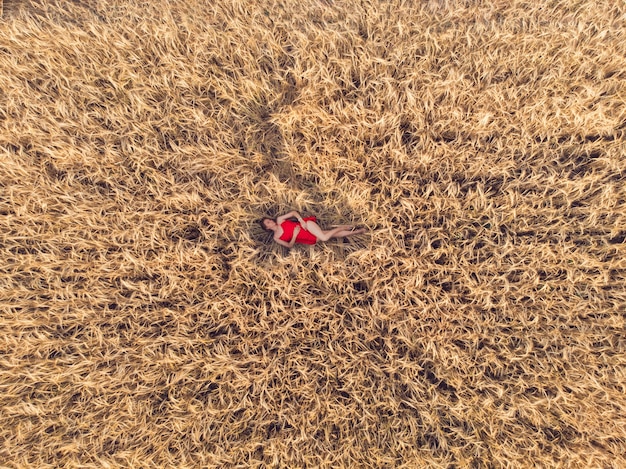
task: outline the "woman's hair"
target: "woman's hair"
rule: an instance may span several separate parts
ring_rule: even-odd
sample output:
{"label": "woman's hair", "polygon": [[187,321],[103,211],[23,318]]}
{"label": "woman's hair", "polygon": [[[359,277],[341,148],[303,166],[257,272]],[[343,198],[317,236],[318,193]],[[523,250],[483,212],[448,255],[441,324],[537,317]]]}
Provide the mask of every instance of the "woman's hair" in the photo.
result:
{"label": "woman's hair", "polygon": [[268,217],[264,217],[259,220],[258,221],[260,225],[264,231],[272,231],[265,226],[264,221],[266,220],[270,220],[274,221],[274,219]]}

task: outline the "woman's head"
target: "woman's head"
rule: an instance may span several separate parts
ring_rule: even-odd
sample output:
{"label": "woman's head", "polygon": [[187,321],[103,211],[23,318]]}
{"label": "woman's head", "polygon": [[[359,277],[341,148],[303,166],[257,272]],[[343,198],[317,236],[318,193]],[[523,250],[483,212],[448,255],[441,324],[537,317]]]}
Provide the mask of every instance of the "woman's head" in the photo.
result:
{"label": "woman's head", "polygon": [[276,222],[275,220],[270,218],[264,217],[259,222],[262,228],[266,231],[274,231],[277,226]]}

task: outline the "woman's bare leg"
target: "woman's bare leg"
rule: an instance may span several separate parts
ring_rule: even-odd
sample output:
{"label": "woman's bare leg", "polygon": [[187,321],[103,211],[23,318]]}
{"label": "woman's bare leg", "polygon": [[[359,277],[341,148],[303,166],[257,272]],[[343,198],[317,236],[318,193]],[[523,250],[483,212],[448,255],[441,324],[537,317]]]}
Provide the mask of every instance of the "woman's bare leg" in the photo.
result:
{"label": "woman's bare leg", "polygon": [[333,237],[337,238],[342,237],[348,237],[365,233],[368,230],[365,228],[359,228],[361,229],[351,230],[347,230],[340,232],[333,236]]}
{"label": "woman's bare leg", "polygon": [[351,225],[342,225],[338,227],[328,231],[324,231],[320,228],[318,224],[313,221],[307,221],[306,228],[309,232],[316,236],[319,240],[323,241],[327,241],[332,238],[347,237],[363,233],[367,231],[365,228],[355,230]]}
{"label": "woman's bare leg", "polygon": [[337,234],[343,232],[347,232],[346,226],[340,226],[331,230],[323,231],[319,225],[315,222],[311,220],[306,222],[306,229],[321,241],[327,241],[332,238],[337,237]]}

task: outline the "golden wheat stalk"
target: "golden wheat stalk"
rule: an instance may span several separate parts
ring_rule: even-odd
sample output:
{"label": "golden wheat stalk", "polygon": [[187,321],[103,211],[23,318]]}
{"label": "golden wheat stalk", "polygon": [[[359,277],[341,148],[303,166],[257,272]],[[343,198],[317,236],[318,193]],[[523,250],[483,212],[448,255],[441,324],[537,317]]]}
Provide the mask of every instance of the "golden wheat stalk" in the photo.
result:
{"label": "golden wheat stalk", "polygon": [[[624,306],[626,302],[626,215],[624,7],[615,2],[464,2],[302,1],[207,1],[105,2],[52,0],[37,2],[4,2],[0,31],[0,453],[5,467],[618,467],[626,465]],[[367,237],[284,251],[272,244],[254,221],[292,210],[317,215],[325,226],[356,222],[370,228]]]}

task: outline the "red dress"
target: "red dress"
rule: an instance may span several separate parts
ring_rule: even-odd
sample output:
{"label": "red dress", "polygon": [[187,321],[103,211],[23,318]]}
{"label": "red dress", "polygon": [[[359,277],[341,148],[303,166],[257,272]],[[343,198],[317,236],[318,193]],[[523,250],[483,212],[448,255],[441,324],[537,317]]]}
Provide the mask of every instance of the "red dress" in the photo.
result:
{"label": "red dress", "polygon": [[[290,242],[293,236],[293,232],[296,226],[300,226],[299,222],[295,222],[290,220],[285,220],[281,225],[283,232],[279,239],[284,240],[282,241]],[[316,244],[317,238],[311,233],[305,229],[301,228],[296,237],[295,243],[297,243],[313,245]],[[303,218],[304,221],[317,221],[316,216],[312,216]]]}

